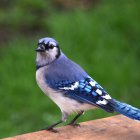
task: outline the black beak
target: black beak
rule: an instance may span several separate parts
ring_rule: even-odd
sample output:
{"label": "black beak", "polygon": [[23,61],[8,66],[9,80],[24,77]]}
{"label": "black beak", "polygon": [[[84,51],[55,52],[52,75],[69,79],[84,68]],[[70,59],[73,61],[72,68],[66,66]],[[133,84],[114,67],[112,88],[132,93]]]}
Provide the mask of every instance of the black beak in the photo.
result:
{"label": "black beak", "polygon": [[36,52],[45,52],[44,48],[43,48],[40,44],[36,50]]}

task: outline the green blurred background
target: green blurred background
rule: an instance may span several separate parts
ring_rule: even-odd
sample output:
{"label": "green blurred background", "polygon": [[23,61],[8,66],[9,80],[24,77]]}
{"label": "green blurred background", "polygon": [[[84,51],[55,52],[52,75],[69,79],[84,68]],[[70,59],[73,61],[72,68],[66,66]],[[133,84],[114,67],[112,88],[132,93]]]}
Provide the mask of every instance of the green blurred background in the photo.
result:
{"label": "green blurred background", "polygon": [[[5,0],[1,0],[0,5],[0,138],[7,137],[29,132],[36,131],[60,119],[61,115],[60,111],[54,103],[41,92],[36,83],[35,76],[35,59],[36,55],[35,50],[39,38],[47,36],[53,37],[58,41],[63,52],[70,58],[80,64],[89,74],[91,76],[105,88],[111,96],[117,99],[131,104],[140,108],[140,46],[140,0],[120,0],[116,1],[110,0],[39,0],[34,1],[32,0],[15,0],[11,1]],[[109,116],[113,115],[100,110],[88,111],[79,120],[80,122]]]}

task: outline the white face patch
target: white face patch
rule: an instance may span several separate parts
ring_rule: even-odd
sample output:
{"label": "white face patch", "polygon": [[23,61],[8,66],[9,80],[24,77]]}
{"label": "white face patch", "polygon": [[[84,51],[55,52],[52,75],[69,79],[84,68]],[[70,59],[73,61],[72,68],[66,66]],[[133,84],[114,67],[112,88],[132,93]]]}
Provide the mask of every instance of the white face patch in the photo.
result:
{"label": "white face patch", "polygon": [[37,53],[36,61],[37,65],[42,66],[50,63],[57,59],[57,57],[55,56],[57,56],[59,52],[57,47],[53,47],[55,48],[47,50],[46,51],[42,53],[38,52]]}
{"label": "white face patch", "polygon": [[55,47],[52,49],[46,50],[46,54],[49,60],[50,59],[52,61],[56,59],[56,57],[58,54],[58,49],[59,48]]}

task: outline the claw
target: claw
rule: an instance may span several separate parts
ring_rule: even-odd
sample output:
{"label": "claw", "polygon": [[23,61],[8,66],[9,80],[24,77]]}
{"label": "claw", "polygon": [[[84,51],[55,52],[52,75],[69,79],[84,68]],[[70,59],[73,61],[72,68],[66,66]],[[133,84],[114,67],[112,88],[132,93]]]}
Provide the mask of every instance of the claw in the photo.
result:
{"label": "claw", "polygon": [[40,130],[44,130],[49,131],[51,132],[58,133],[58,130],[51,128],[45,128]]}
{"label": "claw", "polygon": [[67,125],[69,125],[75,127],[80,127],[80,124],[77,124],[73,123],[75,124],[71,123]]}

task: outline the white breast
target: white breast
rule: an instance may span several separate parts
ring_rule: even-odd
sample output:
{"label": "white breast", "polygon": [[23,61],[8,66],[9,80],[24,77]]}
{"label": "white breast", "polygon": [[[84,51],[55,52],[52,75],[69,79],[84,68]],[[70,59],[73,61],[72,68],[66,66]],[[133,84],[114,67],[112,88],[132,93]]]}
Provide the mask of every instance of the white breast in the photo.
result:
{"label": "white breast", "polygon": [[43,76],[44,72],[45,69],[41,68],[38,71],[37,69],[36,75],[36,79],[39,86],[45,94],[51,98],[59,107],[61,110],[62,111],[67,112],[69,114],[83,110],[87,110],[90,109],[95,108],[95,106],[88,104],[84,103],[82,104],[74,100],[67,97],[63,96],[63,94],[56,91],[48,87],[48,86],[45,81],[46,81],[44,75]]}

